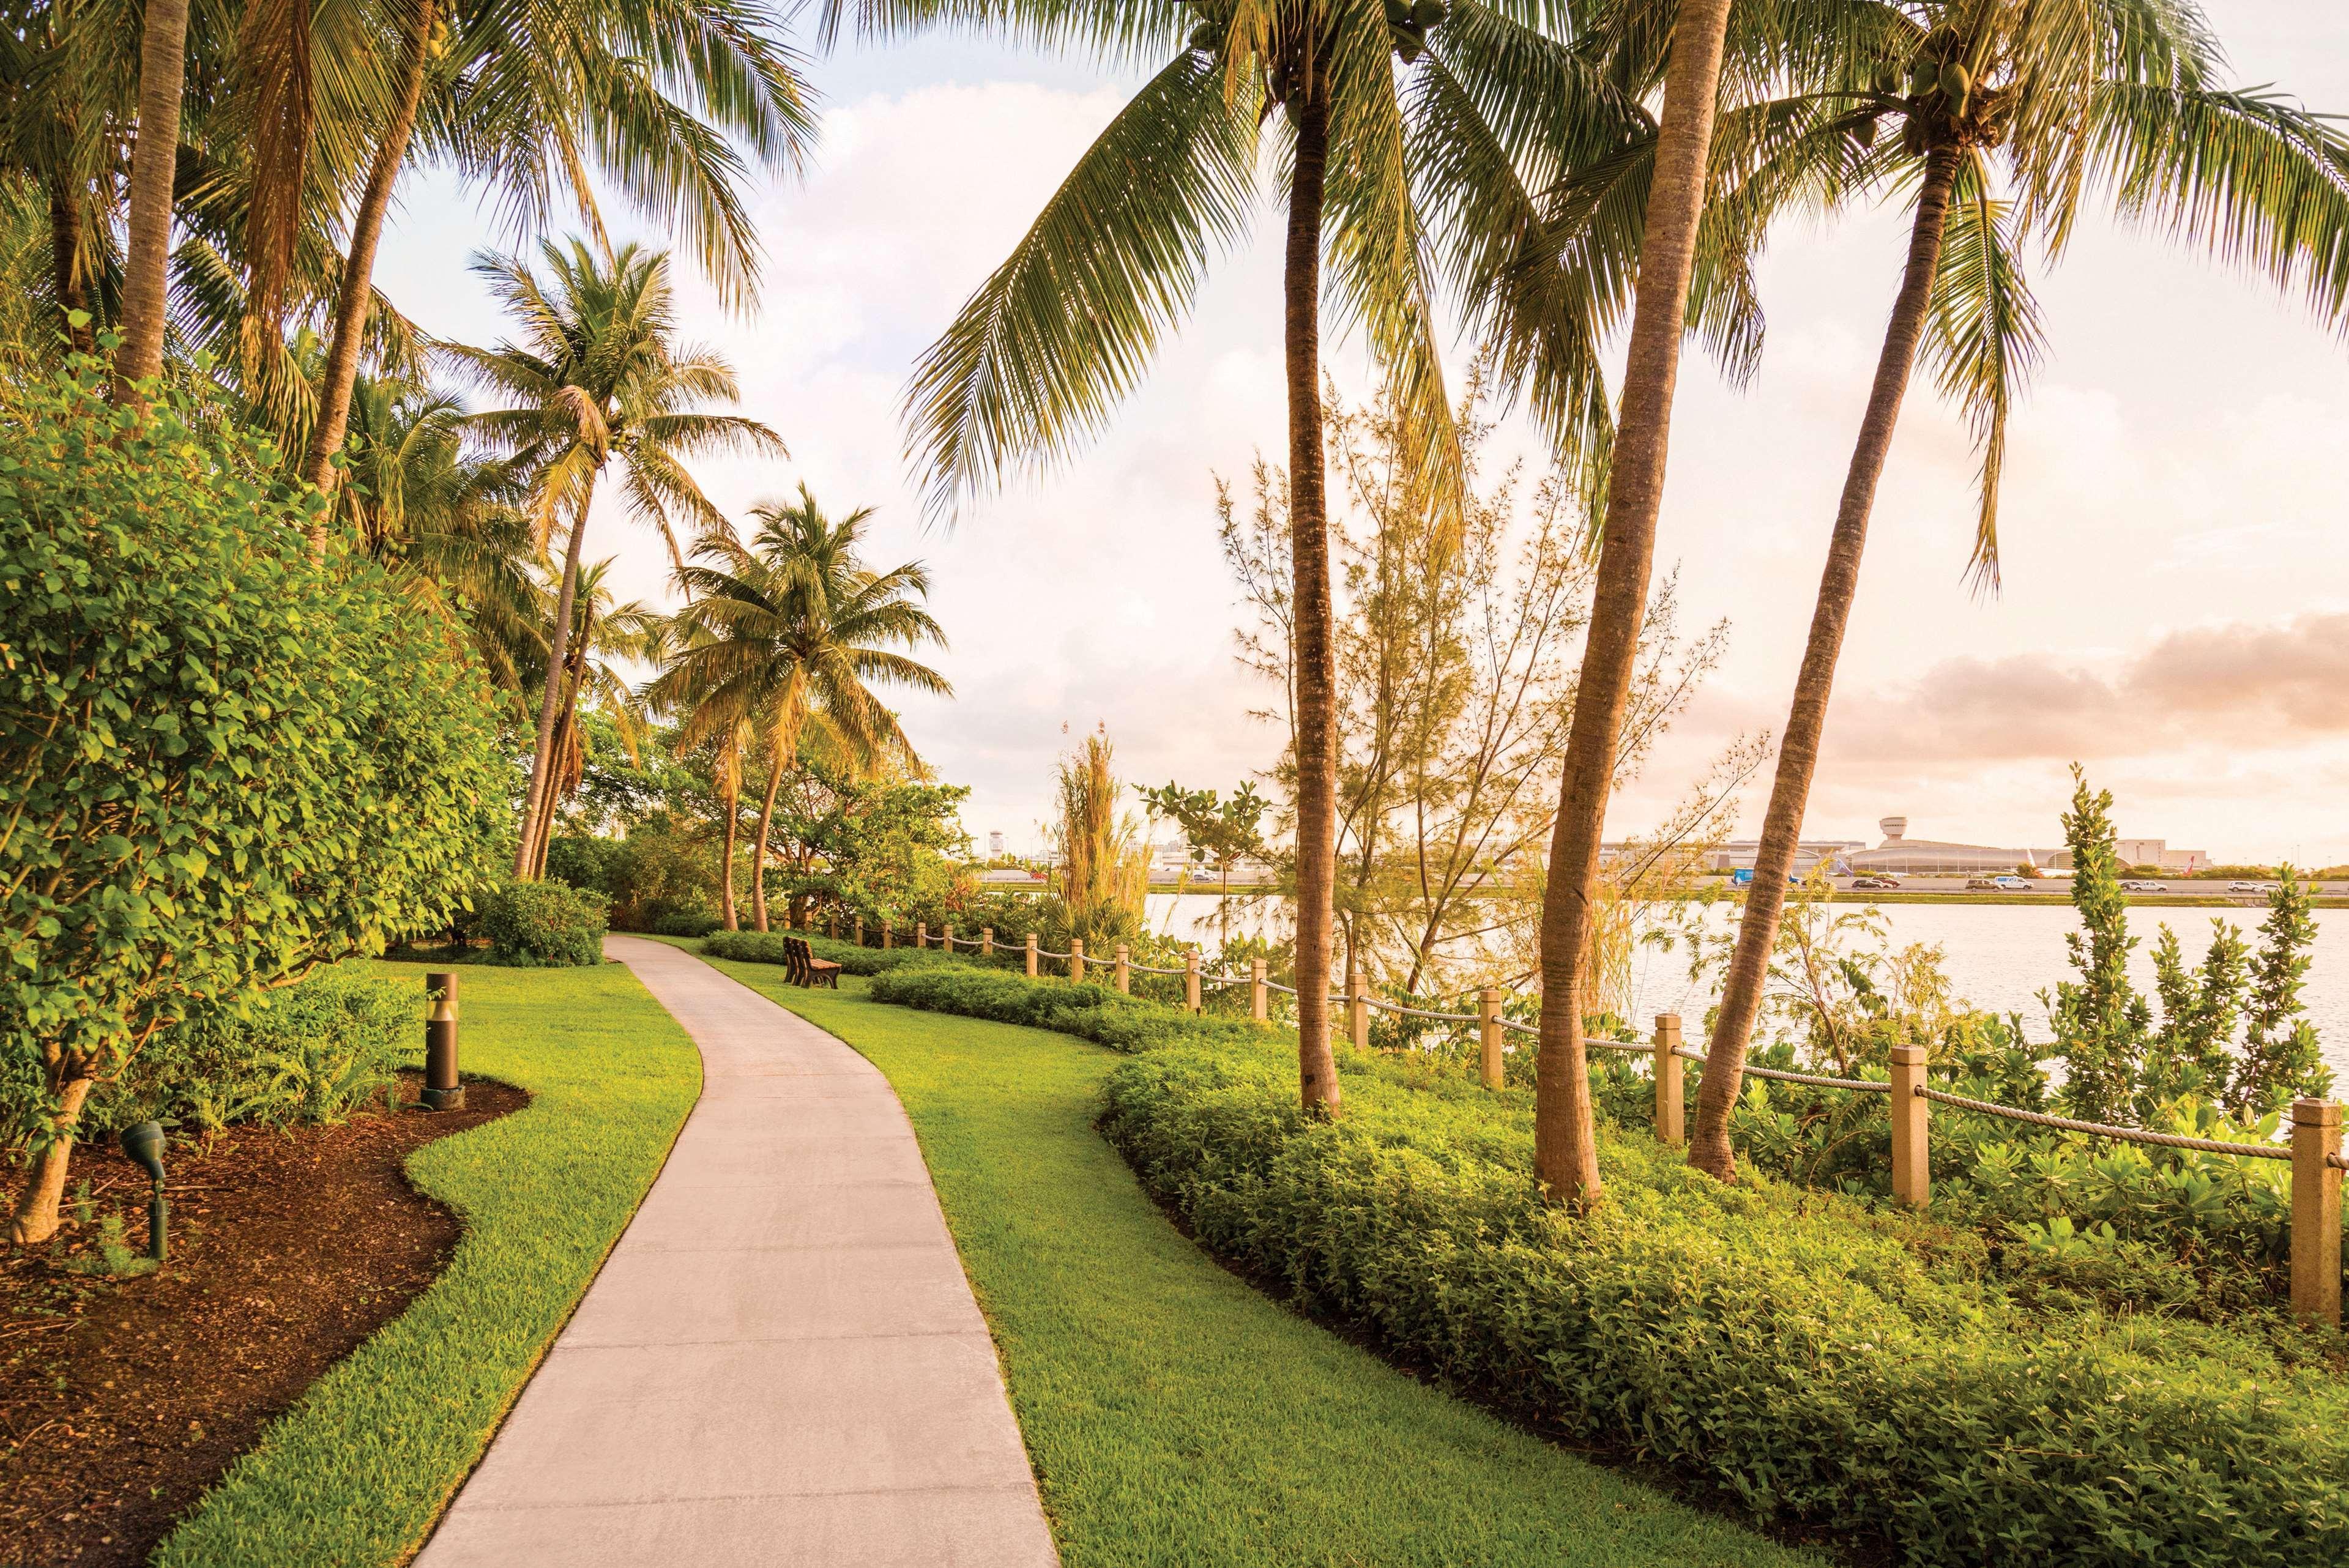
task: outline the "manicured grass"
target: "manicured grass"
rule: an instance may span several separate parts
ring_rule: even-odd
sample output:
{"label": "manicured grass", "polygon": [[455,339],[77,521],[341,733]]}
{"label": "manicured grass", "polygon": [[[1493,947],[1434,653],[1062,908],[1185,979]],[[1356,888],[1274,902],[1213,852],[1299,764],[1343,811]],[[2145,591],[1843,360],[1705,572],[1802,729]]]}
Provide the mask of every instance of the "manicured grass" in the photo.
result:
{"label": "manicured grass", "polygon": [[847,1041],[885,1072],[908,1112],[1008,1373],[1010,1390],[1067,1568],[1112,1564],[1392,1564],[1792,1565],[1818,1563],[1578,1458],[1405,1376],[1292,1313],[1214,1264],[1171,1225],[1092,1128],[1102,1078],[1123,1057],[1061,1035],[879,1006],[853,979],[841,993],[798,991],[772,966],[721,963],[717,966]]}
{"label": "manicured grass", "polygon": [[[418,1150],[408,1166],[415,1184],[460,1213],[468,1230],[443,1275],[403,1314],[316,1383],[200,1503],[150,1560],[163,1568],[316,1564],[358,1568],[402,1563],[420,1545],[635,1212],[699,1092],[699,1058],[687,1037],[622,965],[530,972],[471,965],[460,972],[462,1068],[526,1088],[535,1098],[523,1111]],[[421,980],[426,965],[383,964],[379,972]]]}

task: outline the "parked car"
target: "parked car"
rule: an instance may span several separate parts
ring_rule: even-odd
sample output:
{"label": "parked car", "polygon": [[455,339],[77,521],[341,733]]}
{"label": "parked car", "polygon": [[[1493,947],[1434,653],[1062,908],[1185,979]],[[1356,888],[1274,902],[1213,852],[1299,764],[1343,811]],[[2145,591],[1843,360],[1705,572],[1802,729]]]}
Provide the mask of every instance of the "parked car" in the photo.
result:
{"label": "parked car", "polygon": [[2255,893],[2265,890],[2260,884],[2245,880],[2236,880],[2228,883],[2228,892],[2234,892]]}
{"label": "parked car", "polygon": [[2162,893],[2168,891],[2165,882],[2147,880],[2131,880],[2124,882],[2120,884],[2125,891],[2144,893]]}
{"label": "parked car", "polygon": [[1898,879],[1889,875],[1863,874],[1853,878],[1849,886],[1855,890],[1896,890],[1901,885]]}
{"label": "parked car", "polygon": [[1965,891],[1973,892],[2000,891],[1998,880],[1987,878],[1972,878],[1968,880],[1965,885]]}

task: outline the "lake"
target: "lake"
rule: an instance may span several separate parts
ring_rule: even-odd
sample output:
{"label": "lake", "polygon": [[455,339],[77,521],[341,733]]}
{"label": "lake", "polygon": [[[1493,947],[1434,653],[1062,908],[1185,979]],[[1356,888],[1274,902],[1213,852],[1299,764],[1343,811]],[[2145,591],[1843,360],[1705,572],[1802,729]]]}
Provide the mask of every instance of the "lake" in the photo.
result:
{"label": "lake", "polygon": [[[2038,993],[2071,975],[2064,936],[2079,926],[2071,906],[1918,904],[1883,906],[1892,945],[1930,943],[1943,947],[1946,970],[1960,993],[1973,1006],[2000,1013],[2020,1012],[2033,1039],[2050,1037]],[[2308,1016],[2321,1035],[2326,1057],[2349,1086],[2349,909],[2315,911],[2318,932],[2302,995]],[[1633,1016],[1643,1021],[1660,1013],[1679,1012],[1693,1036],[1711,1000],[1688,981],[1683,954],[1643,950],[1635,961]],[[2215,910],[2140,908],[2130,911],[2132,933],[2140,939],[2132,954],[2132,976],[2149,996],[2153,988],[2151,943],[2164,921],[2177,931],[2190,962],[2199,962]],[[1149,902],[1154,927],[1214,941],[1218,900],[1212,895],[1156,894]],[[2248,908],[2227,915],[2252,941],[2264,911]],[[1270,911],[1235,909],[1234,930],[1259,928]]]}

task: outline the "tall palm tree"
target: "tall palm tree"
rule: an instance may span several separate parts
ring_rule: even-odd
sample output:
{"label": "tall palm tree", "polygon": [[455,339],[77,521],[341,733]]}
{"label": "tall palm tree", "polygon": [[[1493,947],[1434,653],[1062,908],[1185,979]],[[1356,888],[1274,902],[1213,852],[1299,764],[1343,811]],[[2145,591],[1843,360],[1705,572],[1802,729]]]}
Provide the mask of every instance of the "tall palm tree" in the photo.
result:
{"label": "tall palm tree", "polygon": [[[2120,215],[2198,242],[2300,291],[2318,312],[2337,321],[2349,310],[2349,147],[2329,120],[2282,98],[2220,87],[2221,57],[2205,17],[2191,0],[2148,5],[2077,7],[2060,26],[2033,0],[1875,0],[1848,7],[1841,46],[1818,51],[1825,77],[1810,87],[1837,109],[1815,133],[1875,150],[1857,167],[1854,195],[1889,189],[1913,200],[1909,251],[1834,526],[1726,986],[1711,1040],[1691,1150],[1692,1163],[1726,1180],[1735,1172],[1728,1130],[1782,913],[1877,488],[1920,350],[1936,361],[1940,385],[1971,416],[1982,452],[1980,511],[1972,569],[1984,586],[1996,584],[1999,490],[2009,404],[2040,347],[2038,320],[2019,256],[2027,239],[2060,249],[2087,193],[2106,195]],[[1878,124],[1899,130],[1878,146]]]}
{"label": "tall palm tree", "polygon": [[512,400],[509,407],[468,415],[466,426],[534,474],[533,529],[542,549],[560,520],[569,525],[514,874],[527,877],[539,857],[533,827],[543,817],[582,550],[596,484],[609,464],[618,461],[628,511],[658,531],[680,570],[685,562],[675,525],[681,521],[708,531],[724,522],[683,464],[691,456],[732,450],[787,455],[780,437],[755,419],[701,411],[703,404],[736,402],[739,390],[730,366],[713,352],[679,345],[667,254],[627,245],[605,257],[575,239],[568,246],[542,242],[544,282],[517,257],[483,253],[473,266],[516,322],[519,336],[492,349],[450,346],[445,350],[482,386]]}
{"label": "tall palm tree", "polygon": [[561,672],[562,696],[554,736],[549,787],[541,792],[538,819],[531,827],[535,856],[528,874],[543,878],[554,820],[561,806],[577,794],[584,779],[586,756],[579,722],[582,697],[595,701],[613,720],[633,763],[647,727],[645,715],[619,661],[639,662],[663,645],[666,617],[638,600],[616,603],[607,579],[613,562],[608,559],[583,566],[577,580],[573,624]]}
{"label": "tall palm tree", "polygon": [[[1583,454],[1602,448],[1609,416],[1596,345],[1606,311],[1579,280],[1556,268],[1525,270],[1516,289],[1502,286],[1540,217],[1532,191],[1542,171],[1589,159],[1631,137],[1643,117],[1566,45],[1531,24],[1570,7],[1531,0],[1401,6],[1376,0],[826,0],[826,36],[853,15],[871,33],[951,22],[997,26],[1025,38],[1150,66],[1155,73],[1080,160],[1019,245],[919,363],[908,397],[911,444],[936,507],[990,487],[1017,463],[1064,458],[1105,422],[1164,337],[1186,316],[1213,261],[1244,235],[1263,173],[1285,170],[1284,336],[1294,631],[1299,1021],[1300,1097],[1310,1112],[1333,1114],[1340,1104],[1328,1010],[1336,863],[1333,647],[1319,357],[1324,281],[1364,335],[1423,443],[1414,457],[1440,509],[1457,516],[1461,459],[1431,322],[1432,296],[1442,281],[1518,325],[1516,366],[1562,449]],[[1265,160],[1265,126],[1274,126],[1287,157]]]}
{"label": "tall palm tree", "polygon": [[944,632],[919,601],[926,597],[929,578],[919,562],[876,573],[865,567],[858,552],[873,510],[862,508],[836,522],[827,519],[804,484],[795,503],[768,502],[751,509],[759,526],[747,544],[728,531],[705,539],[698,556],[709,564],[687,566],[678,576],[691,603],[678,615],[696,631],[647,694],[657,706],[687,713],[679,743],[730,742],[745,722],[756,725],[770,762],[752,851],[751,887],[755,928],[769,929],[763,875],[778,792],[812,726],[823,727],[854,761],[867,766],[886,755],[911,760],[913,751],[898,722],[872,689],[881,685],[951,696],[953,687],[940,674],[901,651],[947,645]]}
{"label": "tall palm tree", "polygon": [[167,314],[169,253],[184,87],[189,0],[148,0],[142,9],[137,115],[128,205],[128,232],[120,324],[121,341],[115,357],[115,397],[118,403],[135,399],[134,386],[160,373]]}

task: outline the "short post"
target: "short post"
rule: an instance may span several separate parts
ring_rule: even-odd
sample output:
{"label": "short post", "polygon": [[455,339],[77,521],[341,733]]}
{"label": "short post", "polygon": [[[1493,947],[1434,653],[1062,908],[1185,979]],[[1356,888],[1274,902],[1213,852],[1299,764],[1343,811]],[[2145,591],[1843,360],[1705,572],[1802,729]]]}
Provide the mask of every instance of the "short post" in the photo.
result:
{"label": "short post", "polygon": [[1071,936],[1069,962],[1069,977],[1072,984],[1083,984],[1085,970],[1085,954],[1081,939]]}
{"label": "short post", "polygon": [[1672,1146],[1685,1143],[1684,1077],[1677,1053],[1682,1043],[1682,1019],[1675,1014],[1664,1014],[1655,1017],[1653,1072],[1654,1085],[1654,1130],[1659,1140]]}
{"label": "short post", "polygon": [[1251,1017],[1257,1022],[1268,1022],[1268,993],[1266,960],[1261,957],[1251,959]]}
{"label": "short post", "polygon": [[855,945],[862,947],[864,943],[864,923],[863,915],[860,912],[854,917],[853,940]]}
{"label": "short post", "polygon": [[1130,944],[1121,942],[1115,946],[1113,961],[1113,982],[1115,989],[1122,994],[1130,994]]}
{"label": "short post", "polygon": [[1485,1088],[1497,1090],[1505,1086],[1505,1066],[1502,1017],[1502,996],[1498,988],[1487,986],[1480,989],[1477,995],[1481,1078]]}
{"label": "short post", "polygon": [[1359,1049],[1367,1049],[1369,1045],[1369,1013],[1366,979],[1359,971],[1354,977],[1349,1000],[1350,1033],[1352,1045]]}
{"label": "short post", "polygon": [[1197,1014],[1202,1011],[1202,987],[1199,954],[1195,949],[1189,949],[1185,954],[1185,1006],[1189,1013]]}
{"label": "short post", "polygon": [[1921,1046],[1895,1046],[1890,1051],[1892,1183],[1895,1202],[1919,1209],[1929,1205],[1930,1187],[1928,1133],[1930,1103],[1920,1093],[1926,1082],[1926,1051]]}
{"label": "short post", "polygon": [[1025,949],[1025,973],[1027,977],[1032,979],[1038,977],[1039,970],[1038,939],[1032,931],[1026,935]]}
{"label": "short post", "polygon": [[944,926],[940,946],[950,954],[956,950],[956,936],[955,926],[950,923]]}
{"label": "short post", "polygon": [[2342,1106],[2335,1102],[2303,1098],[2293,1102],[2291,1264],[2291,1305],[2294,1315],[2304,1323],[2329,1327],[2338,1326],[2341,1319],[2341,1257],[2343,1169],[2337,1162],[2342,1148]]}
{"label": "short post", "polygon": [[993,954],[993,932],[991,926],[982,927],[979,941],[979,951],[983,957],[991,957]]}
{"label": "short post", "polygon": [[838,936],[838,920],[836,912],[827,913],[825,923],[825,934],[828,940],[836,940]]}
{"label": "short post", "polygon": [[433,972],[426,975],[428,989],[434,994],[429,1005],[426,1030],[426,1086],[420,1099],[427,1109],[437,1110],[464,1109],[464,1092],[459,1079],[459,1043],[458,975],[450,972]]}
{"label": "short post", "polygon": [[880,945],[883,950],[894,950],[894,922],[885,916],[881,923],[880,935]]}
{"label": "short post", "polygon": [[927,949],[927,930],[926,922],[917,922],[915,928],[916,935],[916,945],[917,949]]}

